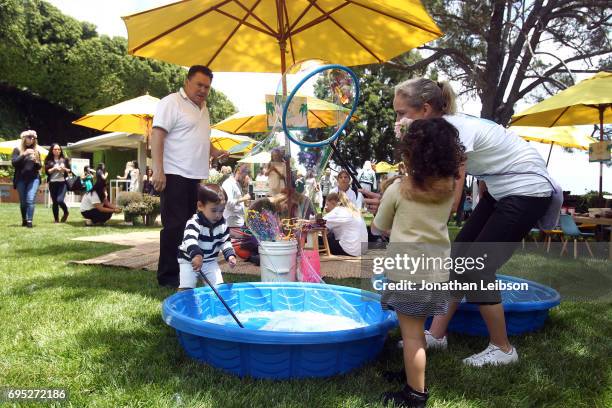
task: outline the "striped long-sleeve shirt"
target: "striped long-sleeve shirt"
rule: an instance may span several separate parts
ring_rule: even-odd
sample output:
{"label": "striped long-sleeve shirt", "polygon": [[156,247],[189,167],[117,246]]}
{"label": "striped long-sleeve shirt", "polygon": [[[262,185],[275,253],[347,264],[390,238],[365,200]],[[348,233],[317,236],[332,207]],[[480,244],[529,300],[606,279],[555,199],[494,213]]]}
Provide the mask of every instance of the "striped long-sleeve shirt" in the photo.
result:
{"label": "striped long-sleeve shirt", "polygon": [[190,262],[194,256],[199,255],[203,256],[203,262],[210,262],[216,260],[219,251],[222,251],[226,260],[231,256],[236,256],[230,241],[229,230],[224,218],[213,224],[198,211],[192,218],[187,221],[184,232],[183,240],[178,249],[178,257],[180,261],[182,259]]}

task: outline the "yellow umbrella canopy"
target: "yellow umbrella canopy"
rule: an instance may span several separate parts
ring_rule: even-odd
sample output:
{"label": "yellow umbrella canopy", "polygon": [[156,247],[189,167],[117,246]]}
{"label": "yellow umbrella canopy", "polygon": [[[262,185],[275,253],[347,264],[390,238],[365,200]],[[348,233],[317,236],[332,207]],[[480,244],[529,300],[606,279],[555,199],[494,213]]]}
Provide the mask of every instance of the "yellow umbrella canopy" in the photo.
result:
{"label": "yellow umbrella canopy", "polygon": [[[0,154],[12,154],[15,148],[21,147],[21,139],[17,139],[15,140],[5,141],[0,143]],[[37,144],[37,150],[42,157],[46,157],[49,153],[47,149],[44,148]]]}
{"label": "yellow umbrella canopy", "polygon": [[211,129],[210,141],[212,145],[219,149],[228,151],[240,145],[244,145],[246,147],[238,152],[234,152],[240,154],[249,152],[252,148],[257,142],[257,141],[249,137],[245,136],[231,134],[217,129]]}
{"label": "yellow umbrella canopy", "polygon": [[575,85],[562,91],[555,95],[513,116],[511,124],[523,126],[540,126],[549,127],[556,126],[579,125],[612,123],[612,72],[600,72],[590,78],[586,79]]}
{"label": "yellow umbrella canopy", "polygon": [[[232,133],[239,134],[265,132],[269,130],[268,126],[265,102],[262,102],[258,108],[251,111],[247,111],[239,112],[214,125],[213,129],[221,130]],[[333,126],[344,121],[349,110],[334,104],[311,96],[307,96],[308,115],[307,113],[308,128],[321,128]],[[358,118],[354,115],[350,120],[355,120]]]}
{"label": "yellow umbrella canopy", "polygon": [[578,128],[573,126],[562,126],[550,128],[540,127],[517,126],[513,126],[508,129],[517,134],[525,140],[571,148],[575,148],[583,150],[588,150],[591,143],[597,142],[597,140]]}
{"label": "yellow umbrella canopy", "polygon": [[147,135],[149,133],[153,115],[155,114],[159,99],[149,95],[145,95],[87,114],[71,123],[103,131],[114,132],[122,132]]}
{"label": "yellow umbrella canopy", "polygon": [[350,66],[383,62],[441,36],[441,32],[418,0],[388,0],[384,1],[362,0],[358,2],[338,0],[236,0],[187,0],[123,17],[128,31],[128,52],[134,55],[162,60],[184,66],[203,64],[215,71],[232,72],[266,72],[285,73],[287,61],[292,65],[299,61],[316,58]]}
{"label": "yellow umbrella canopy", "polygon": [[[600,141],[604,140],[603,123],[612,123],[612,72],[603,72],[596,73],[593,77],[584,80],[577,84],[513,116],[511,125],[552,127],[557,126],[576,125],[599,124],[600,128]],[[602,197],[603,179],[603,163],[600,163],[599,192]]]}
{"label": "yellow umbrella canopy", "polygon": [[386,162],[383,161],[375,163],[376,173],[385,173],[396,172],[398,169],[398,165],[392,165]]}

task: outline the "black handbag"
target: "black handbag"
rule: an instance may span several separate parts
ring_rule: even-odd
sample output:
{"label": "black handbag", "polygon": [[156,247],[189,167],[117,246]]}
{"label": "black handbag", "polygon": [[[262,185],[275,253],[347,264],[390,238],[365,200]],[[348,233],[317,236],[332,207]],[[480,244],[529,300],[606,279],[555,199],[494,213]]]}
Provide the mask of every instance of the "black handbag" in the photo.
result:
{"label": "black handbag", "polygon": [[66,178],[66,183],[68,191],[75,192],[81,192],[85,190],[84,186],[80,177],[75,175]]}

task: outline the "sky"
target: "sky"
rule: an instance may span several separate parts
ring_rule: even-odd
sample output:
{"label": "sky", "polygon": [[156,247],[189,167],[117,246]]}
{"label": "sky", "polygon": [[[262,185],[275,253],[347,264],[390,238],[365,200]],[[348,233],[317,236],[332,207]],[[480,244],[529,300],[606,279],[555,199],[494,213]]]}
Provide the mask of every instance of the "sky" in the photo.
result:
{"label": "sky", "polygon": [[[96,25],[99,34],[127,37],[127,31],[121,17],[166,4],[175,2],[175,0],[102,0],[98,1],[90,0],[47,0],[65,13],[79,20],[91,22]],[[226,95],[240,111],[252,110],[262,103],[264,99],[264,95],[273,93],[277,88],[281,75],[273,74],[239,73],[229,73],[215,72],[213,87]],[[597,190],[599,181],[599,163],[588,163],[588,154],[583,152],[569,153],[558,147],[554,147],[550,161],[549,171],[553,178],[560,182],[564,190],[571,190],[573,194],[581,194],[589,190]],[[474,100],[459,99],[459,110],[479,117],[480,107],[478,102]],[[604,167],[604,190],[612,191],[612,168]],[[538,143],[531,143],[546,160],[550,146]],[[585,132],[589,133],[593,129],[586,127]],[[528,106],[519,106],[519,111]]]}

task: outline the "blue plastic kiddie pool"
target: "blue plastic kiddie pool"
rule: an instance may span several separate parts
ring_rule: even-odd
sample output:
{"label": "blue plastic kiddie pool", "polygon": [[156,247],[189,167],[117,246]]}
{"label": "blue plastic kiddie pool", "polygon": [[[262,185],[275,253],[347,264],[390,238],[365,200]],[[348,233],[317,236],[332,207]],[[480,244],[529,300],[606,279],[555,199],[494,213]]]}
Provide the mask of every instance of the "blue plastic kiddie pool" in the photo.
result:
{"label": "blue plastic kiddie pool", "polygon": [[248,321],[243,329],[234,324],[217,324],[206,321],[228,313],[209,287],[176,293],[164,301],[162,313],[164,321],[176,330],[179,341],[189,356],[235,375],[259,378],[278,379],[332,376],[348,372],[375,358],[382,349],[389,330],[397,325],[395,314],[381,309],[379,295],[356,288],[332,285],[286,282],[257,282],[249,283],[223,284],[217,290],[236,314],[251,311],[284,311],[289,310],[351,316],[358,314],[366,326],[346,330],[319,332],[297,332],[267,331],[249,327]]}
{"label": "blue plastic kiddie pool", "polygon": [[[529,280],[503,275],[497,275],[498,281],[510,282],[518,284],[523,283],[527,284],[528,290],[502,290],[502,299],[508,335],[517,335],[538,330],[544,325],[549,313],[550,308],[560,305],[560,294],[552,288]],[[447,329],[452,332],[478,336],[489,336],[486,326],[479,312],[478,305],[462,302]]]}

